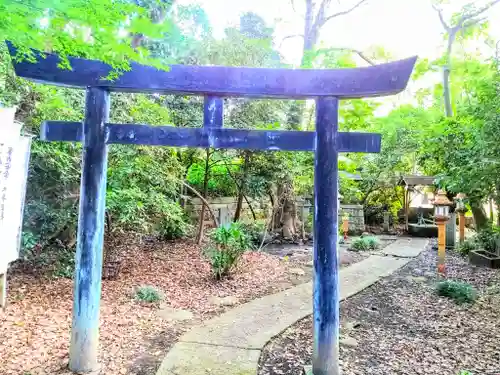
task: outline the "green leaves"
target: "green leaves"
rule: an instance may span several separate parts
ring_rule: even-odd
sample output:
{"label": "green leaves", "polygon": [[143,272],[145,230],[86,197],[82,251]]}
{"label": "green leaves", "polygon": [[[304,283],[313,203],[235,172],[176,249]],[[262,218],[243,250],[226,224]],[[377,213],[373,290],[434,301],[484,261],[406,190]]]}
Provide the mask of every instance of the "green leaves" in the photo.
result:
{"label": "green leaves", "polygon": [[[31,0],[27,1],[5,0],[0,5],[0,33],[4,39],[12,42],[19,50],[18,58],[32,58],[30,48],[59,54],[61,58],[60,67],[70,69],[68,57],[73,56],[101,60],[111,65],[118,71],[129,70],[131,61],[151,65],[165,70],[166,66],[152,56],[147,49],[132,46],[132,37],[137,34],[156,39],[160,38],[172,29],[172,23],[167,20],[157,24],[150,16],[150,8],[136,5],[132,2],[108,0],[73,0],[61,2],[46,0]],[[157,11],[167,6],[160,2],[156,2],[154,6]]]}

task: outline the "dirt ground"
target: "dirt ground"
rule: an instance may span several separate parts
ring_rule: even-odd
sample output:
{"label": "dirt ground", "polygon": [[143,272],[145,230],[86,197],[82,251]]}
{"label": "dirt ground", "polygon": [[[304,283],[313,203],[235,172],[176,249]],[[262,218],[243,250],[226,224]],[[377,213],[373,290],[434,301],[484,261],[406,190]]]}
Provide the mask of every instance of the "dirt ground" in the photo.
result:
{"label": "dirt ground", "polygon": [[[480,292],[480,299],[473,305],[456,305],[453,301],[437,296],[434,291],[437,280],[435,275],[436,251],[428,249],[417,259],[396,273],[353,297],[341,303],[341,332],[340,363],[343,374],[356,375],[366,374],[385,375],[389,374],[456,375],[463,370],[469,370],[474,375],[497,374],[500,370],[500,271],[474,267],[468,264],[467,260],[455,254],[447,253],[447,270],[449,279],[466,281],[474,285]],[[312,350],[312,318],[308,317],[293,326],[270,342],[261,356],[259,375],[302,375],[303,364],[311,364]]]}
{"label": "dirt ground", "polygon": [[[201,255],[199,246],[185,242],[167,243],[163,242],[141,243],[132,238],[113,244],[121,247],[121,253],[124,259],[124,267],[118,279],[113,281],[104,280],[100,314],[101,329],[100,354],[101,374],[108,375],[126,374],[145,375],[154,374],[165,354],[178,337],[191,327],[231,307],[213,301],[214,297],[232,297],[234,305],[284,289],[302,281],[301,276],[288,272],[294,264],[264,253],[247,252],[233,276],[220,282],[213,280],[209,265]],[[67,369],[70,335],[73,283],[70,279],[46,277],[18,272],[8,275],[8,305],[5,311],[0,313],[0,374],[7,375],[70,374]],[[153,285],[165,295],[163,301],[158,304],[140,303],[134,299],[134,290],[141,285]],[[181,321],[174,321],[158,316],[162,306],[190,311],[193,318]]]}

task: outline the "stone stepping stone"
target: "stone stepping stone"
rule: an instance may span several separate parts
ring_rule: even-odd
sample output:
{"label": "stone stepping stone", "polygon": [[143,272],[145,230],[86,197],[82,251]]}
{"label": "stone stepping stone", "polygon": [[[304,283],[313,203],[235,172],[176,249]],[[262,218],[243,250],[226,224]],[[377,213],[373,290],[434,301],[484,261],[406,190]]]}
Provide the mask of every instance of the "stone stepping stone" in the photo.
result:
{"label": "stone stepping stone", "polygon": [[161,305],[157,313],[157,316],[165,320],[172,321],[184,321],[193,319],[193,313],[187,310],[177,309],[175,309],[169,306],[165,305]]}

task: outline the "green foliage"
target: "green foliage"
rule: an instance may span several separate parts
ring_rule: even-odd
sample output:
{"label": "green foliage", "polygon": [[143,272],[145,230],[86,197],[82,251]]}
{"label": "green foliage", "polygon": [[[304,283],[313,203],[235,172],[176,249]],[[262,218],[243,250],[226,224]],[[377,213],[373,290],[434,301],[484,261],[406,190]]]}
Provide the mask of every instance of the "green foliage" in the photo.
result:
{"label": "green foliage", "polygon": [[73,251],[66,249],[62,249],[57,252],[57,257],[54,268],[53,273],[53,277],[69,278],[73,278],[75,267],[75,254]]}
{"label": "green foliage", "polygon": [[436,291],[438,295],[449,298],[453,300],[458,304],[468,303],[472,303],[476,300],[477,296],[477,292],[475,288],[471,285],[467,283],[456,281],[448,280],[437,283]]}
{"label": "green foliage", "polygon": [[367,236],[363,237],[355,238],[352,242],[350,248],[353,251],[361,252],[364,251],[376,250],[380,245],[380,244],[379,240],[375,237],[371,236]]}
{"label": "green foliage", "polygon": [[144,286],[142,286],[138,288],[135,292],[135,300],[145,302],[149,303],[153,303],[161,301],[164,298],[162,293],[156,287],[148,285]]}
{"label": "green foliage", "polygon": [[250,242],[249,248],[258,248],[262,242],[262,238],[264,234],[264,230],[266,225],[266,221],[253,221],[248,223],[241,223],[241,228],[246,234]]}
{"label": "green foliage", "polygon": [[159,68],[166,68],[160,61],[153,58],[148,50],[142,47],[134,48],[132,41],[134,35],[141,34],[154,39],[160,38],[172,29],[172,23],[169,19],[156,24],[150,16],[152,9],[161,13],[167,11],[171,3],[154,0],[140,7],[137,2],[105,0],[73,0],[61,2],[46,0],[31,0],[25,1],[7,0],[0,3],[0,33],[5,40],[9,40],[19,48],[19,58],[34,59],[31,48],[49,52],[57,52],[61,57],[60,67],[67,69],[71,68],[67,57],[76,56],[101,60],[113,66],[116,72],[129,70],[131,61],[153,65]]}
{"label": "green foliage", "polygon": [[479,247],[489,252],[494,253],[497,249],[497,244],[500,240],[500,227],[494,227],[490,224],[480,229],[476,235],[475,240]]}
{"label": "green foliage", "polygon": [[456,249],[458,253],[464,256],[468,256],[471,250],[472,251],[477,249],[478,248],[478,244],[475,238],[469,238],[464,241],[464,242],[457,245]]}
{"label": "green foliage", "polygon": [[251,238],[248,236],[241,223],[235,222],[228,225],[222,226],[212,231],[210,235],[211,241],[209,245],[205,248],[205,255],[209,258],[214,276],[218,280],[230,273],[237,264],[242,254],[247,250],[251,248]]}

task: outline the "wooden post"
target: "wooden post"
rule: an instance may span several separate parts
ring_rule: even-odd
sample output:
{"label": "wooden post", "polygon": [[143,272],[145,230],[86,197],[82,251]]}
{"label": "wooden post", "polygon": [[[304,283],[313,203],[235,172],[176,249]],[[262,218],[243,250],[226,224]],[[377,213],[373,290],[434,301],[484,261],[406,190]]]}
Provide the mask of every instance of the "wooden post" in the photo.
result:
{"label": "wooden post", "polygon": [[459,212],[459,242],[462,243],[465,241],[465,212]]}
{"label": "wooden post", "polygon": [[74,298],[69,367],[73,372],[91,372],[98,369],[97,361],[99,338],[99,309],[100,305],[104,223],[106,186],[107,152],[105,124],[108,120],[109,112],[109,92],[99,88],[87,88],[85,118],[83,129],[83,140],[84,144],[81,183],[80,203],[74,284]]}
{"label": "wooden post", "polygon": [[339,375],[338,350],[339,316],[338,261],[337,245],[338,239],[338,156],[337,146],[338,114],[338,99],[330,97],[317,99],[316,118],[316,139],[314,199],[315,218],[314,233],[314,282],[313,300],[314,322],[313,375]]}
{"label": "wooden post", "polygon": [[438,227],[438,272],[441,276],[445,274],[445,262],[446,240],[446,220],[435,220]]}

